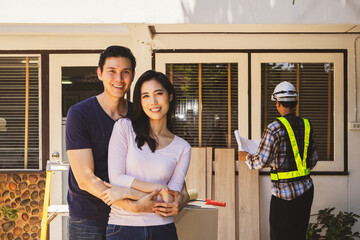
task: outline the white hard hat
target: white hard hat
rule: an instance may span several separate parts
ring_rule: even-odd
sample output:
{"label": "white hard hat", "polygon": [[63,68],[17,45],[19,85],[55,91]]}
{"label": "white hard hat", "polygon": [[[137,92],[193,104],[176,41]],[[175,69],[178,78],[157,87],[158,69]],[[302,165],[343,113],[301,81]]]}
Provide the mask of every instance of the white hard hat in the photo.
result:
{"label": "white hard hat", "polygon": [[283,81],[276,86],[272,95],[271,98],[272,101],[282,101],[286,102],[291,101],[295,101],[297,100],[296,97],[299,96],[295,88],[290,82],[284,81]]}

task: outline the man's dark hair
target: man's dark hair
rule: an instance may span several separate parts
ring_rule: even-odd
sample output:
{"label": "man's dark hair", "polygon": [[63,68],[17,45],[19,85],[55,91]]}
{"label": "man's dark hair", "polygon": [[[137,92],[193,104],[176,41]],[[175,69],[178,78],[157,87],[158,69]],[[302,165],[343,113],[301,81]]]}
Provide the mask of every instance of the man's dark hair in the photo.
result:
{"label": "man's dark hair", "polygon": [[295,108],[297,104],[297,101],[279,101],[280,104],[287,108]]}
{"label": "man's dark hair", "polygon": [[136,60],[131,51],[129,48],[121,46],[114,45],[106,48],[100,55],[98,66],[100,68],[101,72],[103,71],[103,67],[107,58],[112,57],[122,57],[127,58],[130,60],[133,73],[135,70],[136,64]]}

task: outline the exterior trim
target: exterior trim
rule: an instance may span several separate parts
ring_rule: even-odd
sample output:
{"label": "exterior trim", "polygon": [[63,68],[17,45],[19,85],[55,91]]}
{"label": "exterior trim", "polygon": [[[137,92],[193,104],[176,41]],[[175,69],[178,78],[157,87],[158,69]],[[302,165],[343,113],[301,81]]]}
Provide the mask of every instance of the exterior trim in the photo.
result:
{"label": "exterior trim", "polygon": [[42,119],[41,134],[42,164],[41,163],[40,169],[45,170],[46,168],[46,161],[45,159],[49,158],[49,129],[50,125],[49,120],[49,68],[49,53],[44,51],[41,55],[41,97],[42,95],[41,104],[42,107],[41,112]]}
{"label": "exterior trim", "polygon": [[251,84],[252,80],[251,73],[251,66],[252,68],[251,61],[251,53],[248,53],[248,109],[249,113],[248,118],[248,139],[251,139],[252,137],[251,128],[252,130],[252,126],[251,119],[252,121],[251,110],[251,89],[252,85]]}
{"label": "exterior trim", "polygon": [[344,172],[349,173],[348,170],[348,124],[347,125],[348,119],[348,90],[347,92],[348,86],[348,71],[347,73],[348,67],[348,53],[346,49],[343,53],[344,60]]}
{"label": "exterior trim", "polygon": [[[154,57],[156,53],[343,53],[347,52],[347,49],[154,49],[153,52]],[[154,61],[155,63],[155,58]]]}
{"label": "exterior trim", "polygon": [[30,170],[26,169],[27,170],[8,170],[4,169],[6,170],[0,170],[0,174],[46,174],[46,171],[44,170],[32,170],[34,171]]}
{"label": "exterior trim", "polygon": [[312,35],[316,34],[317,36],[318,34],[325,35],[342,35],[355,34],[359,34],[360,32],[348,32],[350,31],[356,27],[357,26],[355,26],[344,32],[156,32],[152,34],[159,35],[292,35],[297,34],[295,35],[301,34]]}

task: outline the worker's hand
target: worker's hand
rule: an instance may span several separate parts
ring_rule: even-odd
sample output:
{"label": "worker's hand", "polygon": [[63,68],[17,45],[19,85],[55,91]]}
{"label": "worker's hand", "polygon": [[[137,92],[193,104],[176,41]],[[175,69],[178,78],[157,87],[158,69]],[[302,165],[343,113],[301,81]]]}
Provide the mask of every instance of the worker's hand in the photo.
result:
{"label": "worker's hand", "polygon": [[127,188],[123,188],[112,185],[110,183],[104,182],[104,183],[108,188],[100,193],[99,198],[104,201],[108,206],[112,205],[115,201],[122,200],[126,198],[128,198],[129,193]]}
{"label": "worker's hand", "polygon": [[175,201],[167,203],[165,202],[160,202],[155,204],[155,206],[154,211],[160,215],[166,217],[177,215],[181,210],[184,206],[182,206],[182,196],[178,191],[170,190],[168,188],[167,192],[173,196],[174,200]]}
{"label": "worker's hand", "polygon": [[246,151],[238,151],[238,159],[242,161],[246,161],[246,157],[248,154],[248,152]]}

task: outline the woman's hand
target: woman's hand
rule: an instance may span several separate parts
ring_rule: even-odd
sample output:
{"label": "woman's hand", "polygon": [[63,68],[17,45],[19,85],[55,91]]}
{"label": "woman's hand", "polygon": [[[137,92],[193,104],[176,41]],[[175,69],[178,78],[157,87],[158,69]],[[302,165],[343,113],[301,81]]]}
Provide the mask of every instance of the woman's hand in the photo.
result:
{"label": "woman's hand", "polygon": [[168,217],[172,216],[177,215],[182,208],[183,206],[180,204],[183,202],[182,199],[182,194],[177,191],[171,190],[167,190],[167,193],[172,196],[173,200],[172,202],[165,202],[161,203],[161,202],[155,204],[154,212],[164,217]]}
{"label": "woman's hand", "polygon": [[105,202],[106,204],[110,206],[111,205],[115,202],[119,200],[124,200],[122,199],[128,198],[129,194],[129,189],[127,188],[123,188],[112,185],[110,183],[104,182],[104,184],[109,188],[100,193],[99,198]]}
{"label": "woman's hand", "polygon": [[173,195],[168,192],[169,190],[169,188],[165,185],[161,185],[159,188],[161,189],[159,193],[159,194],[164,202],[167,203],[173,202],[174,199]]}

